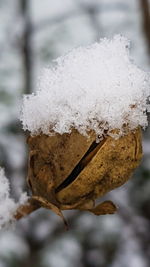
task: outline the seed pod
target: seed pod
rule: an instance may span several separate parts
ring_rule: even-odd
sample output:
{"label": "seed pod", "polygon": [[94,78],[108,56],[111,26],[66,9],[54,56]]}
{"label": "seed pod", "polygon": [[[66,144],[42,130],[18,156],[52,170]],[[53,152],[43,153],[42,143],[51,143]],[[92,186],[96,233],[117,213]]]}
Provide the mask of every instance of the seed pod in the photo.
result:
{"label": "seed pod", "polygon": [[114,213],[116,210],[116,206],[110,201],[106,201],[95,207],[94,202],[97,198],[102,196],[113,189],[118,187],[125,183],[130,177],[133,171],[139,164],[142,156],[141,133],[141,129],[139,128],[132,131],[129,131],[123,136],[117,139],[107,135],[103,140],[96,144],[94,132],[90,132],[88,137],[82,135],[76,130],[74,128],[70,134],[55,134],[54,136],[40,135],[27,138],[30,149],[28,179],[28,183],[31,189],[33,195],[28,207],[30,213],[32,210],[31,206],[33,206],[33,210],[41,206],[51,209],[65,220],[60,210],[74,209],[87,210],[97,215]]}

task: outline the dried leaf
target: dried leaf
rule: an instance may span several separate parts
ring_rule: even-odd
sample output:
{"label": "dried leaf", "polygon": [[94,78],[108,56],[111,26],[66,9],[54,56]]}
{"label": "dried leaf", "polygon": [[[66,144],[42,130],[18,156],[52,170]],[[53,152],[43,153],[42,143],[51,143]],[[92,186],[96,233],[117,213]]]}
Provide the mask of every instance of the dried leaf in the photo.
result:
{"label": "dried leaf", "polygon": [[112,201],[103,201],[105,202],[101,203],[94,208],[93,209],[89,209],[89,211],[96,215],[102,215],[109,214],[113,214],[117,211],[117,207],[115,205]]}

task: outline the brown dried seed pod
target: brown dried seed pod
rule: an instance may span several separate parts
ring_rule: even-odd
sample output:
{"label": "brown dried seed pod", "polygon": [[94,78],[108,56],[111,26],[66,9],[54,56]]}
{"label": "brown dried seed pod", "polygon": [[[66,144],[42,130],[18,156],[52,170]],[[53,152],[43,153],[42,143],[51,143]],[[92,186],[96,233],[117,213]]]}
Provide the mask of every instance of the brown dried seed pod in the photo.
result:
{"label": "brown dried seed pod", "polygon": [[32,201],[30,200],[27,213],[31,213],[32,209],[31,205],[34,203],[33,210],[41,206],[51,209],[60,216],[63,217],[61,210],[72,209],[87,210],[97,215],[114,213],[116,210],[116,206],[110,201],[105,201],[94,208],[94,200],[102,196],[111,190],[124,184],[130,177],[133,171],[139,164],[142,157],[141,133],[141,129],[139,128],[129,132],[125,135],[117,139],[110,136],[105,137],[100,143],[96,143],[95,139],[95,135],[93,132],[89,133],[89,137],[82,136],[76,129],[72,130],[71,134],[57,134],[53,136],[40,135],[27,138],[30,149],[29,167],[28,178],[28,183],[32,191]]}

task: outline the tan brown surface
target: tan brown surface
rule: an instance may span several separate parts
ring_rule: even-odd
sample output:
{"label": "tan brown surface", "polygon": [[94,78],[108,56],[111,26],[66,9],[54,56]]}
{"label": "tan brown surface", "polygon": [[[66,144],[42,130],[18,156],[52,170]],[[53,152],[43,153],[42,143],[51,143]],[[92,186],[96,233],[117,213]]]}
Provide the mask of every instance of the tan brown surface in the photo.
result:
{"label": "tan brown surface", "polygon": [[111,190],[122,185],[124,183],[129,179],[133,171],[139,164],[142,157],[141,134],[140,127],[134,131],[130,131],[125,135],[118,139],[108,136],[103,139],[100,143],[96,144],[95,139],[95,135],[91,132],[89,138],[83,136],[74,129],[71,134],[67,134],[51,136],[41,135],[33,137],[29,137],[28,142],[30,149],[29,169],[28,176],[28,182],[31,188],[33,196],[31,201],[32,207],[24,208],[29,213],[34,209],[36,201],[38,207],[44,207],[52,210],[58,215],[62,217],[65,223],[66,223],[61,210],[72,209],[87,210],[97,215],[106,214],[113,214],[116,210],[116,206],[110,201],[106,201],[95,207],[95,199],[105,194]]}
{"label": "tan brown surface", "polygon": [[86,199],[88,198],[88,194],[94,199],[102,196],[109,191],[121,185],[127,181],[130,177],[133,171],[139,164],[142,156],[141,137],[141,132],[139,129],[134,132],[130,132],[129,134],[122,137],[116,140],[109,136],[107,139],[97,152],[95,156],[91,160],[85,168],[83,169],[74,182],[64,189],[57,194],[57,199],[62,203],[72,203],[76,202],[79,198]]}

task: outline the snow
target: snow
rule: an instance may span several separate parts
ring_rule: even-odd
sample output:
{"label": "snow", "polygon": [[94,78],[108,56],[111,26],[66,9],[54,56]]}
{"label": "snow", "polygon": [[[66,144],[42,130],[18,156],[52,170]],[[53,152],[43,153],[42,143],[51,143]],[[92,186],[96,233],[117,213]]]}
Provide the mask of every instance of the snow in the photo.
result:
{"label": "snow", "polygon": [[9,227],[8,226],[14,219],[13,217],[18,207],[24,203],[25,201],[26,203],[27,198],[26,194],[21,194],[19,202],[17,204],[10,196],[10,188],[8,179],[5,176],[4,171],[1,167],[0,169],[0,230],[5,227]]}
{"label": "snow", "polygon": [[[12,132],[9,126],[14,120],[17,116],[18,103],[16,103],[24,89],[24,74],[21,66],[22,62],[22,55],[20,51],[20,45],[22,45],[22,37],[18,38],[18,27],[20,27],[20,18],[16,11],[15,2],[19,3],[22,1],[14,0],[1,0],[0,4],[1,24],[0,40],[1,54],[0,70],[1,84],[0,90],[3,94],[3,89],[7,94],[7,98],[0,97],[1,112],[0,121],[0,145],[3,149],[0,148],[0,158],[2,163],[7,166],[7,170],[11,175],[11,186],[16,197],[19,195],[18,188],[23,187],[24,178],[25,148],[24,149],[25,141],[20,139],[17,132]],[[85,265],[84,258],[86,261],[87,265],[116,267],[119,266],[127,267],[136,265],[144,267],[149,259],[146,253],[149,249],[150,242],[144,242],[144,236],[141,236],[141,240],[144,244],[144,248],[134,249],[130,242],[135,239],[135,248],[138,239],[132,235],[128,235],[129,242],[123,241],[121,246],[122,236],[126,236],[125,226],[119,216],[115,215],[95,217],[85,212],[74,215],[73,211],[66,211],[70,224],[70,230],[67,235],[72,235],[79,246],[80,250],[79,254],[74,251],[73,256],[71,249],[69,263],[67,257],[62,261],[66,260],[65,266],[71,262],[70,266],[77,266],[79,257],[81,255],[82,261],[81,265]],[[18,223],[16,231],[0,231],[0,267],[10,267],[15,264],[21,266],[26,262],[30,261],[30,250],[29,257],[25,259],[21,242],[25,243],[30,249],[30,242],[38,244],[37,248],[34,254],[34,261],[37,265],[46,266],[40,262],[46,260],[48,267],[51,263],[51,258],[47,259],[49,252],[53,251],[53,258],[57,258],[57,253],[62,259],[60,248],[59,251],[55,249],[56,240],[59,246],[61,236],[64,229],[59,219],[52,212],[48,212],[43,209],[34,213]],[[79,14],[72,16],[56,24],[49,23],[40,30],[35,31],[32,36],[32,44],[34,52],[32,55],[34,78],[33,83],[33,91],[35,79],[37,79],[39,70],[51,62],[52,59],[64,54],[73,48],[82,45],[87,45],[95,41],[95,28],[91,23],[88,15],[82,15],[79,9]],[[109,38],[117,33],[121,33],[131,40],[131,53],[135,63],[145,69],[149,70],[149,58],[146,47],[147,43],[142,30],[142,22],[141,9],[137,0],[103,0],[99,1],[95,0],[84,0],[84,3],[95,4],[99,5],[100,9],[97,16],[100,25],[99,38],[105,36]],[[128,203],[124,202],[127,210],[130,206],[135,214],[141,214],[142,218],[149,218],[148,211],[144,207],[146,202],[148,205],[150,184],[143,174],[144,169],[150,169],[150,157],[146,149],[146,154],[143,160],[143,169],[137,173],[132,186],[133,191],[129,186],[125,189],[127,194],[125,199],[122,187],[112,193],[115,197],[119,195],[120,199],[115,202],[119,207],[123,201],[128,200]],[[30,6],[33,6],[33,11],[29,9],[31,21],[35,23],[33,27],[41,24],[48,19],[52,19],[59,16],[63,16],[63,14],[72,12],[73,6],[66,5],[66,0],[44,0],[30,0]],[[39,244],[42,248],[42,252],[47,253],[47,256],[39,254]],[[69,4],[77,5],[78,1],[68,0]],[[66,231],[62,241],[62,247],[65,242],[66,236]],[[108,219],[112,222],[108,232]],[[146,136],[149,140],[149,134],[147,130]],[[148,234],[149,236],[149,228],[145,228]],[[136,256],[140,263],[135,262]],[[57,4],[58,1],[60,2],[60,9]],[[63,229],[60,229],[56,232],[59,226]],[[73,262],[74,256],[76,260],[73,264]],[[22,143],[22,153],[20,148]],[[105,230],[105,220],[107,221]],[[144,147],[147,149],[147,143]],[[139,259],[140,256],[143,262]]]}
{"label": "snow", "polygon": [[103,135],[105,130],[109,130],[110,135],[113,128],[119,128],[122,134],[123,126],[126,123],[131,130],[140,125],[145,128],[147,125],[147,120],[146,111],[148,107],[147,100],[150,94],[150,75],[137,67],[130,58],[129,53],[129,41],[120,35],[116,35],[113,39],[101,39],[99,43],[95,43],[87,47],[80,47],[55,60],[56,65],[51,68],[44,70],[40,78],[37,90],[35,94],[28,95],[24,96],[21,119],[23,123],[24,130],[28,130],[33,134],[38,134],[41,132],[45,134],[52,134],[54,131],[61,134],[70,132],[73,127],[77,129],[80,133],[85,134],[90,130],[94,130],[97,135]]}

